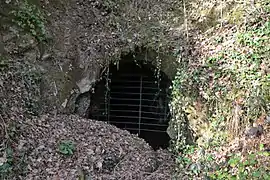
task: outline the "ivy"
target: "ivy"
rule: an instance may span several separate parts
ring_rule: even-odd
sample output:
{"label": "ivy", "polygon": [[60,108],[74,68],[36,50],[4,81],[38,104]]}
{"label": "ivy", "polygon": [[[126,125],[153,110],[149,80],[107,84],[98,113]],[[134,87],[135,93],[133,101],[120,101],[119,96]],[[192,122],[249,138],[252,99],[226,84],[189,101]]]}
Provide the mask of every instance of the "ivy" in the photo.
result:
{"label": "ivy", "polygon": [[[264,19],[258,17],[263,16],[267,16],[267,6],[262,10],[261,14],[256,14],[249,15],[259,19],[246,28],[247,24],[243,24],[240,26],[236,26],[235,30],[228,33],[226,35],[216,33],[213,29],[211,37],[205,36],[205,42],[204,46],[199,48],[208,48],[212,50],[200,56],[188,61],[183,61],[183,56],[179,50],[178,58],[181,63],[173,83],[171,108],[173,112],[172,124],[175,124],[175,131],[177,132],[176,149],[183,148],[183,145],[187,144],[184,134],[185,124],[192,122],[191,129],[195,130],[198,138],[197,143],[206,147],[219,146],[227,142],[229,137],[233,137],[237,135],[248,125],[250,120],[254,121],[259,118],[262,114],[270,112],[270,99],[269,94],[270,86],[269,65],[270,23],[269,19]],[[200,135],[197,129],[201,129],[207,127]],[[207,130],[209,130],[209,134],[205,135]],[[207,109],[203,114],[202,109]],[[184,118],[188,115],[188,121]],[[221,30],[218,26],[216,30]],[[224,27],[222,30],[228,30]]]}
{"label": "ivy", "polygon": [[42,12],[34,5],[29,3],[25,0],[19,5],[18,9],[11,11],[11,13],[14,17],[12,21],[18,26],[26,32],[30,33],[38,42],[42,42],[46,40],[45,20],[45,18]]}

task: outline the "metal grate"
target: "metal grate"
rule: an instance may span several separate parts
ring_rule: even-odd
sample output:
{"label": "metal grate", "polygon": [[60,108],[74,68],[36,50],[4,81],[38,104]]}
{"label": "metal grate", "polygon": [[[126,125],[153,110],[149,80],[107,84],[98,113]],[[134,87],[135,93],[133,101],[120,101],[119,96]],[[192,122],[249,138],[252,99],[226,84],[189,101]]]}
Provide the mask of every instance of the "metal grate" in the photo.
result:
{"label": "metal grate", "polygon": [[168,126],[168,120],[170,113],[169,113],[167,92],[168,82],[164,81],[157,82],[157,80],[154,75],[149,74],[149,72],[142,71],[140,67],[133,68],[130,73],[128,69],[115,73],[111,73],[109,77],[109,90],[105,94],[106,88],[100,88],[104,95],[107,94],[107,97],[100,99],[99,104],[95,111],[92,112],[92,117],[99,120],[106,121],[117,126],[118,127],[140,135],[145,132],[150,132],[165,133]]}

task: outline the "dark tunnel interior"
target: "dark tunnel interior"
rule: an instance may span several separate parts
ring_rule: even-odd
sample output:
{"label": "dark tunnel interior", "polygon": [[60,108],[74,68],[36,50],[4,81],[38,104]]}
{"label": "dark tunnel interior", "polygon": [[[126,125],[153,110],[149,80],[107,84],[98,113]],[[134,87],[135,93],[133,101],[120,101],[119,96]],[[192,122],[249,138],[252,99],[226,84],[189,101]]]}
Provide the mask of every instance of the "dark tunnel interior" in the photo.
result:
{"label": "dark tunnel interior", "polygon": [[105,121],[118,127],[118,128],[125,129],[133,133],[146,140],[154,149],[167,148],[169,145],[170,138],[166,132],[170,118],[170,113],[168,104],[169,98],[169,87],[171,82],[165,74],[161,72],[159,80],[156,77],[154,67],[142,63],[138,64],[133,61],[123,62],[120,61],[119,66],[111,65],[109,69],[109,73],[95,86],[95,92],[91,97],[91,107],[89,111],[89,118]]}

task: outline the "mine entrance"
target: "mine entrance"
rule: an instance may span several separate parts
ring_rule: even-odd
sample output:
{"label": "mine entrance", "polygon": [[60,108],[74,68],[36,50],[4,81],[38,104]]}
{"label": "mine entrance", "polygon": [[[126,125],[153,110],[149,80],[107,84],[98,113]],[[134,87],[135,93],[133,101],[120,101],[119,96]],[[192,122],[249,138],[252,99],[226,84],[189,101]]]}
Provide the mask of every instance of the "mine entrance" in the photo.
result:
{"label": "mine entrance", "polygon": [[143,138],[155,149],[168,147],[170,139],[166,131],[170,117],[170,113],[168,104],[169,98],[169,91],[170,81],[165,74],[161,72],[159,78],[155,75],[153,67],[145,64],[138,64],[134,62],[124,62],[116,66],[111,65],[108,73],[104,76],[103,81],[96,85],[96,93],[92,95],[92,101],[90,112],[90,118],[105,121],[118,127],[139,135],[139,137]]}

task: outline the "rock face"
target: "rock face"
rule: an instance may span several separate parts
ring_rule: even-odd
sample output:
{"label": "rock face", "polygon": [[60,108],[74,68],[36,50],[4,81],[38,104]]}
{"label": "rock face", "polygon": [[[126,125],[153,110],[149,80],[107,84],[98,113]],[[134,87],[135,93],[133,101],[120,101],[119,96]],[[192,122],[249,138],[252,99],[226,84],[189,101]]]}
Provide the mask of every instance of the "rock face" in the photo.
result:
{"label": "rock face", "polygon": [[[78,179],[79,176],[83,176],[87,179],[93,179],[91,180],[102,179],[107,180],[112,179],[134,180],[171,179],[174,171],[174,160],[169,152],[162,150],[155,152],[143,139],[131,134],[127,131],[121,130],[111,125],[105,123],[81,118],[77,116],[72,116],[60,115],[55,117],[51,116],[43,116],[40,118],[26,120],[20,127],[22,134],[19,142],[15,149],[16,154],[19,156],[14,159],[20,159],[19,155],[23,154],[27,154],[24,161],[27,165],[23,175],[17,174],[15,179],[60,179],[71,180]],[[71,155],[63,155],[59,150],[60,143],[67,140],[74,143],[75,149]]]}
{"label": "rock face", "polygon": [[[49,112],[53,110],[58,110],[70,113],[76,110],[75,103],[86,105],[85,96],[79,96],[88,93],[110,63],[114,63],[122,57],[128,54],[138,53],[138,60],[143,60],[159,66],[157,58],[162,59],[161,69],[172,79],[176,70],[173,57],[155,51],[164,47],[172,50],[175,46],[175,38],[180,43],[181,34],[172,34],[169,27],[166,23],[168,19],[172,19],[173,15],[172,6],[176,9],[175,4],[169,2],[160,2],[161,9],[156,7],[156,0],[140,2],[140,5],[126,1],[122,1],[118,3],[96,0],[85,1],[81,0],[70,0],[66,1],[58,0],[41,0],[33,2],[43,13],[46,20],[44,21],[48,43],[45,45],[37,44],[31,36],[24,38],[25,31],[21,31],[16,25],[12,24],[12,17],[8,17],[9,10],[13,10],[12,7],[20,7],[15,1],[9,2],[10,1],[0,3],[1,8],[6,10],[4,19],[1,12],[0,19],[2,23],[0,32],[6,36],[0,38],[0,51],[4,52],[14,60],[19,56],[21,57],[28,56],[31,62],[42,74],[40,95],[43,100],[43,110]],[[166,24],[159,24],[162,20]],[[79,114],[85,114],[85,112],[79,112]],[[149,30],[150,28],[155,28],[155,30]],[[19,40],[21,45],[17,46]],[[145,47],[143,51],[139,49]]]}
{"label": "rock face", "polygon": [[[26,30],[20,29],[18,25],[14,24],[8,12],[21,7],[16,3],[24,1],[0,1],[0,8],[0,69],[0,100],[1,114],[5,114],[4,118],[6,122],[22,120],[29,114],[36,115],[50,113],[54,114],[61,113],[76,113],[84,117],[89,109],[90,99],[90,93],[95,84],[111,63],[115,63],[127,54],[136,54],[139,60],[148,61],[161,69],[172,79],[176,70],[174,57],[168,55],[166,50],[173,50],[179,43],[183,44],[181,32],[172,34],[168,20],[174,19],[173,10],[179,8],[173,0],[161,1],[158,7],[156,0],[149,0],[141,1],[140,4],[126,0],[116,3],[112,0],[105,1],[97,0],[66,0],[42,0],[36,1],[28,0],[33,3],[44,13],[44,21],[47,39],[47,44],[37,43],[36,39]],[[160,65],[158,59],[164,60]]]}
{"label": "rock face", "polygon": [[[45,62],[41,63],[46,73],[44,82],[45,88],[43,96],[50,100],[50,104],[56,103],[55,107],[61,105],[62,108],[69,112],[74,112],[76,108],[75,103],[86,105],[85,96],[82,98],[81,94],[87,94],[93,87],[96,82],[101,76],[103,71],[110,63],[120,59],[128,53],[135,53],[136,47],[140,47],[149,44],[158,33],[163,33],[163,30],[170,28],[165,26],[159,27],[159,21],[163,18],[162,14],[157,14],[155,7],[156,1],[149,1],[141,2],[140,7],[128,1],[122,1],[118,3],[109,4],[98,0],[85,1],[81,0],[70,0],[64,2],[60,1],[41,1],[40,6],[47,16],[48,22],[48,31],[49,35],[53,40],[46,49],[45,54],[51,54],[50,58]],[[159,53],[164,62],[161,68],[172,78],[175,72],[174,58]],[[145,32],[145,27],[142,25],[151,23],[157,28],[161,28],[159,32]],[[154,65],[158,54],[149,53],[145,57],[146,51],[143,51],[143,60],[154,61]],[[162,5],[165,10],[171,6],[169,2]],[[50,93],[50,89],[54,89],[55,93]],[[159,39],[156,43],[161,40],[162,36],[160,35]],[[79,112],[79,114],[85,114],[85,112]],[[175,37],[170,35],[171,39]],[[140,17],[137,19],[133,16]]]}

